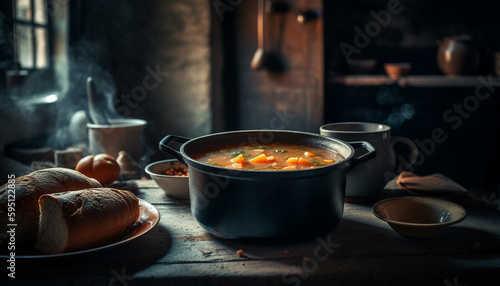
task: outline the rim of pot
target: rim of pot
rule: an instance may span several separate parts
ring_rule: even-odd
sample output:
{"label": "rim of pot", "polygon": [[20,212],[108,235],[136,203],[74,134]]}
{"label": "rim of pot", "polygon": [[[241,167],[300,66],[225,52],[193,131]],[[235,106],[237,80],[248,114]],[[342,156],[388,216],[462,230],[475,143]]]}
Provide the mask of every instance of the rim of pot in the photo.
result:
{"label": "rim of pot", "polygon": [[[338,122],[336,123],[331,123],[320,126],[320,131],[328,133],[337,134],[369,134],[374,133],[391,132],[391,126],[382,123],[368,122]],[[348,126],[355,127],[355,126],[360,127],[364,125],[368,127],[367,131],[360,128],[357,130],[352,129],[348,129],[347,130]],[[341,126],[345,127],[342,129],[336,128]]]}
{"label": "rim of pot", "polygon": [[[341,140],[327,137],[317,134],[299,131],[273,130],[242,130],[222,132],[206,135],[191,139],[183,144],[180,149],[180,153],[185,160],[189,167],[193,167],[202,172],[213,174],[224,177],[255,178],[286,178],[307,177],[331,172],[335,169],[339,169],[348,168],[354,156],[354,148],[347,143]],[[344,159],[332,164],[309,169],[287,170],[258,170],[234,169],[206,164],[199,161],[191,157],[186,151],[189,145],[198,143],[203,140],[207,140],[218,137],[225,136],[260,133],[262,132],[269,132],[277,134],[294,134],[314,138],[319,141],[326,142],[337,145],[349,150],[348,156],[344,156],[339,152],[333,148],[326,148],[329,151],[338,153],[344,157]],[[303,142],[284,142],[283,143],[300,144]],[[314,147],[325,148],[313,144],[308,144]]]}

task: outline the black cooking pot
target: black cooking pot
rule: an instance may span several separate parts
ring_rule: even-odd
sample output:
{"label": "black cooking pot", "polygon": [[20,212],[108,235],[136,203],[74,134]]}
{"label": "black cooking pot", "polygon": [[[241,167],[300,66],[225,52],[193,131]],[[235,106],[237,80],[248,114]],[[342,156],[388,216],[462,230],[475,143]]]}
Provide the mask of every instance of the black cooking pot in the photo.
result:
{"label": "black cooking pot", "polygon": [[[233,239],[259,241],[295,241],[317,237],[333,228],[342,219],[345,193],[346,174],[350,168],[375,156],[375,149],[368,142],[353,142],[349,143],[315,134],[295,131],[254,130],[218,133],[191,139],[173,135],[167,136],[160,141],[160,150],[173,156],[188,167],[191,211],[196,220],[209,232],[219,237]],[[322,148],[339,153],[346,159],[333,164],[312,169],[284,171],[238,170],[209,165],[196,160],[191,156],[230,145],[243,145],[248,144],[256,146],[273,142],[300,144]],[[369,151],[354,159],[354,148],[363,148]]]}

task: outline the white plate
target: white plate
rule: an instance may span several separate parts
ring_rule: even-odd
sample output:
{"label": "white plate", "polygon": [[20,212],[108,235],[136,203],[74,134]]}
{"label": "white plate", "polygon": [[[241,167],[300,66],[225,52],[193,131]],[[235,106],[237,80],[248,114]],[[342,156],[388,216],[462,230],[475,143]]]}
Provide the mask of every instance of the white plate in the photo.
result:
{"label": "white plate", "polygon": [[[160,219],[160,213],[153,205],[139,198],[139,211],[140,211],[138,220],[134,224],[121,239],[113,243],[94,248],[71,252],[56,254],[44,254],[34,249],[27,249],[21,253],[21,251],[16,252],[15,259],[48,259],[66,257],[76,256],[109,249],[128,243],[140,237],[155,227]],[[0,257],[3,259],[11,257],[1,252]]]}

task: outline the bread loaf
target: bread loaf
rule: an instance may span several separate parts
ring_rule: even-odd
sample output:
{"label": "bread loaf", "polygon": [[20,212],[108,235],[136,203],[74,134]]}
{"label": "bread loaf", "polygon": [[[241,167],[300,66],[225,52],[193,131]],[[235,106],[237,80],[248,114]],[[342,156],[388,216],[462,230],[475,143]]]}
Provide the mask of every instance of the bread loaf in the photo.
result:
{"label": "bread loaf", "polygon": [[96,188],[41,196],[39,200],[40,210],[40,223],[35,248],[43,252],[52,254],[57,253],[76,251],[100,246],[118,240],[137,220],[139,216],[139,205],[138,200],[132,192],[107,188]]}
{"label": "bread loaf", "polygon": [[[45,194],[56,193],[89,188],[101,187],[100,183],[94,179],[89,178],[74,170],[63,168],[52,168],[35,171],[25,176],[15,178],[15,223],[17,224],[16,233],[16,241],[20,243],[33,241],[37,232],[39,219],[39,212],[38,199]],[[5,233],[7,223],[8,184],[4,184],[0,189],[0,233]]]}

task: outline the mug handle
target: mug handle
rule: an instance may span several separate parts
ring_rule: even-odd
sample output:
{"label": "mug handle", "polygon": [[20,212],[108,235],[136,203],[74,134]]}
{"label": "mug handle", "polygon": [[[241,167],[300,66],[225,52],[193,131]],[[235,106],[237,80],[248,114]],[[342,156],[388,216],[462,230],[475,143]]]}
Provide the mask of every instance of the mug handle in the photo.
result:
{"label": "mug handle", "polygon": [[418,157],[419,153],[417,146],[409,139],[405,137],[394,136],[390,138],[391,142],[391,148],[394,144],[399,143],[403,143],[407,145],[409,147],[410,151],[409,161],[410,165],[413,165],[416,161]]}
{"label": "mug handle", "polygon": [[348,142],[346,143],[350,145],[355,149],[362,148],[368,151],[367,153],[363,154],[358,157],[353,159],[352,163],[350,164],[349,169],[351,169],[361,163],[370,159],[374,158],[376,155],[376,150],[369,142],[363,141],[357,141],[353,142]]}
{"label": "mug handle", "polygon": [[[167,135],[160,141],[159,145],[159,149],[163,152],[174,157],[187,167],[187,164],[186,164],[182,155],[180,152],[180,147],[185,143],[191,139],[185,137],[174,135]],[[176,147],[172,146],[175,144]]]}

